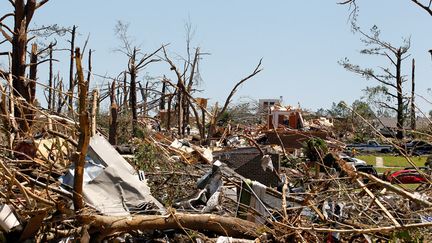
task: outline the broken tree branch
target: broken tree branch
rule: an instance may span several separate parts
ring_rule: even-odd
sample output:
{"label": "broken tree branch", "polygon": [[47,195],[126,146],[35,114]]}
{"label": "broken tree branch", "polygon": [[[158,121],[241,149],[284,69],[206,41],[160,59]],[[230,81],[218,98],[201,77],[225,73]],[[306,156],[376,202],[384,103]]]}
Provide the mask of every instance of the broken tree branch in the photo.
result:
{"label": "broken tree branch", "polygon": [[262,62],[262,58],[261,58],[258,64],[252,73],[238,82],[234,87],[228,96],[222,109],[221,111],[220,109],[219,115],[215,116],[219,119],[220,115],[224,113],[228,107],[229,103],[231,102],[231,98],[233,97],[236,92],[238,87],[246,81],[251,78],[257,74],[262,71],[261,66]]}

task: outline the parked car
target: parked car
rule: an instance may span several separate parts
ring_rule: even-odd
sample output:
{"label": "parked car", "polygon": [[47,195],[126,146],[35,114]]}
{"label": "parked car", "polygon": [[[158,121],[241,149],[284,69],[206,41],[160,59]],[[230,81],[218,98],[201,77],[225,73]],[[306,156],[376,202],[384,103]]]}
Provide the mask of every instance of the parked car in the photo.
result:
{"label": "parked car", "polygon": [[339,155],[340,159],[344,160],[346,163],[350,164],[354,167],[359,165],[363,165],[365,166],[368,164],[365,161],[352,157],[342,154],[343,155]]}
{"label": "parked car", "polygon": [[391,183],[394,184],[414,184],[423,183],[427,182],[427,179],[422,176],[417,170],[413,169],[404,169],[392,173],[388,175],[386,179]]}
{"label": "parked car", "polygon": [[[377,176],[378,175],[376,170],[375,169],[372,165],[366,165],[368,164],[364,161],[357,158],[351,157],[347,155],[343,154],[340,154],[339,157],[340,159],[345,161],[348,165],[352,166],[352,167],[355,171],[359,171],[374,175],[375,176]],[[342,173],[342,176],[346,175],[344,174],[346,173]]]}
{"label": "parked car", "polygon": [[[376,170],[373,165],[358,165],[356,166],[355,167],[356,171],[363,172],[367,174],[374,175],[372,176],[378,177],[378,172]],[[368,183],[369,182],[369,178],[364,178],[363,181],[364,183]]]}
{"label": "parked car", "polygon": [[393,146],[391,145],[385,145],[379,144],[377,141],[371,140],[364,144],[348,144],[346,147],[347,150],[352,150],[354,149],[359,152],[377,152],[388,153],[393,151]]}
{"label": "parked car", "polygon": [[432,154],[432,144],[425,141],[419,140],[413,140],[405,145],[406,147],[407,152],[412,155],[417,155]]}
{"label": "parked car", "polygon": [[359,165],[355,166],[355,167],[357,171],[362,172],[373,175],[373,176],[378,177],[378,173],[374,167],[373,165]]}

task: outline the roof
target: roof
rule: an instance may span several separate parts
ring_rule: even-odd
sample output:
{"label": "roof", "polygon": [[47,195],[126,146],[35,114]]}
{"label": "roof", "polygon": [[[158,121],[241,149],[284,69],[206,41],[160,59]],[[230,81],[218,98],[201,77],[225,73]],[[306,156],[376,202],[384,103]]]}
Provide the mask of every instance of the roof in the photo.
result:
{"label": "roof", "polygon": [[[397,128],[397,118],[393,117],[379,117],[378,120],[379,120],[378,124],[378,128],[386,127],[389,128]],[[427,129],[431,124],[432,126],[432,122],[429,118],[421,117],[417,117],[416,120],[416,125],[417,129]],[[406,129],[410,129],[409,122],[411,121],[407,119],[406,118],[405,123],[406,123],[404,127]]]}

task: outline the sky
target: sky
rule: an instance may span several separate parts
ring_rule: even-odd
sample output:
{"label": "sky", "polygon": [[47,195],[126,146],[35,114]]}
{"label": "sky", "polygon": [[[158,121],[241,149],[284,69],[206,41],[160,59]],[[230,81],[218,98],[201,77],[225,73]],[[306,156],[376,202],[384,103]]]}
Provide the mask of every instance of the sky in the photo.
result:
{"label": "sky", "polygon": [[[78,25],[77,46],[83,46],[86,39],[90,34],[88,48],[93,50],[93,73],[115,77],[127,67],[127,60],[123,54],[113,51],[121,44],[114,34],[114,26],[119,20],[130,24],[129,34],[143,52],[150,52],[169,42],[168,51],[172,57],[186,55],[186,37],[185,24],[190,22],[194,30],[192,45],[207,53],[201,61],[200,72],[203,82],[199,88],[204,92],[198,96],[210,98],[210,102],[223,102],[234,85],[242,78],[251,73],[261,58],[263,58],[263,71],[242,85],[236,94],[234,101],[268,98],[278,98],[283,95],[284,104],[299,105],[306,109],[330,108],[333,102],[345,101],[350,104],[363,96],[362,90],[367,86],[377,85],[371,80],[366,80],[343,69],[337,62],[347,56],[353,63],[366,67],[389,66],[388,62],[382,57],[360,55],[358,51],[363,48],[359,35],[352,32],[348,18],[350,11],[347,6],[337,5],[335,0],[284,1],[280,0],[268,1],[247,0],[224,1],[186,0],[182,1],[102,0],[51,0],[36,13],[33,22],[36,26],[54,24],[67,27]],[[409,75],[411,58],[416,58],[416,86],[418,94],[432,101],[432,96],[427,89],[431,88],[432,66],[431,56],[427,51],[432,48],[432,17],[408,0],[358,0],[360,10],[357,24],[365,31],[376,25],[381,29],[382,39],[401,46],[403,37],[411,37],[411,56],[405,61],[404,72]],[[157,77],[165,74],[174,79],[173,74],[166,63],[161,62],[150,66],[139,74],[141,80],[145,75]],[[68,63],[66,54],[58,54],[59,63],[54,65],[67,80]],[[427,112],[432,109],[429,103],[418,97],[418,105]],[[6,0],[0,2],[0,11],[4,13],[11,8]],[[94,75],[93,84],[105,86],[107,81]],[[64,38],[58,37],[58,47],[69,47]],[[39,81],[44,82],[47,78],[46,72],[41,70]],[[0,52],[5,49],[6,45],[0,45]],[[45,64],[41,69],[49,67]],[[405,86],[410,89],[408,82]]]}

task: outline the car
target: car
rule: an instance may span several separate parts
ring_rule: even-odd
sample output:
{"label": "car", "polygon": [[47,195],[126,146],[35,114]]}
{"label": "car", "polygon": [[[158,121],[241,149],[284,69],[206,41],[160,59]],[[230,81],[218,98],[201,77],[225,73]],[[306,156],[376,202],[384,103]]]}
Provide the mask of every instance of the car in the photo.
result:
{"label": "car", "polygon": [[412,155],[417,155],[432,154],[432,144],[428,142],[420,140],[413,140],[405,145],[407,152]]}
{"label": "car", "polygon": [[355,165],[356,171],[363,172],[367,174],[374,175],[372,176],[378,177],[378,173],[374,167],[373,165],[357,165],[356,167]]}
{"label": "car", "polygon": [[[353,168],[354,171],[362,172],[368,174],[378,177],[378,174],[376,170],[373,165],[368,165],[365,161],[352,157],[349,156],[343,153],[339,154],[339,158],[344,161]],[[346,172],[342,171],[341,170],[340,176],[342,177],[346,176]],[[364,183],[368,183],[369,179],[364,177],[363,181]]]}
{"label": "car", "polygon": [[372,140],[370,140],[366,143],[362,143],[364,144],[359,143],[347,144],[345,149],[348,150],[355,150],[358,152],[371,152],[389,153],[393,151],[393,146],[389,144],[381,144],[376,141]]}
{"label": "car", "polygon": [[354,167],[358,166],[359,165],[367,166],[366,165],[368,164],[365,161],[352,157],[342,154],[338,156],[340,157],[339,158],[343,160],[347,163],[353,166]]}
{"label": "car", "polygon": [[[373,165],[357,165],[356,167],[355,165],[355,170],[359,172],[361,172],[372,175],[378,178],[379,176],[377,171],[374,167]],[[369,182],[369,178],[364,178],[363,181],[364,183],[368,183]]]}
{"label": "car", "polygon": [[388,175],[386,179],[391,183],[394,184],[411,184],[426,183],[428,180],[417,171],[418,170],[412,169],[404,169],[392,173]]}

